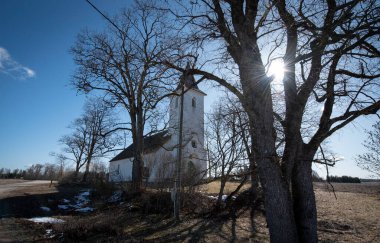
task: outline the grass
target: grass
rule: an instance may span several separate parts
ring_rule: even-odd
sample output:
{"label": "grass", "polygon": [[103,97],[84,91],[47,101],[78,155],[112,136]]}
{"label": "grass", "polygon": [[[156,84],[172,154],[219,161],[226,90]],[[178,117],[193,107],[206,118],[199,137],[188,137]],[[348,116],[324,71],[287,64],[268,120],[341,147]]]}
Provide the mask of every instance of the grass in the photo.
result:
{"label": "grass", "polygon": [[[217,194],[219,193],[220,185],[221,184],[219,180],[215,181],[213,181],[207,184],[199,186],[199,190],[202,192],[210,194]],[[224,189],[224,194],[228,194],[235,190],[239,185],[241,183],[237,182],[227,182]],[[242,191],[243,191],[249,188],[250,187],[250,183],[248,182],[244,184],[244,186],[239,190]]]}
{"label": "grass", "polygon": [[[17,230],[21,231],[20,235],[30,238],[17,238],[17,240],[28,239],[23,241],[41,240],[48,241],[43,234],[43,228],[52,228],[58,237],[53,240],[59,240],[58,236],[63,234],[63,239],[67,242],[80,240],[86,242],[112,241],[131,242],[255,242],[270,242],[264,216],[259,213],[255,216],[255,224],[256,233],[252,233],[249,210],[244,209],[238,212],[237,218],[231,217],[226,213],[217,215],[200,213],[194,213],[197,208],[206,208],[211,201],[204,200],[197,196],[188,199],[187,210],[182,211],[180,222],[175,222],[167,210],[160,211],[148,210],[146,214],[141,213],[142,208],[153,207],[156,203],[154,196],[146,195],[133,203],[140,205],[140,210],[131,211],[128,202],[121,205],[105,205],[94,213],[84,216],[76,215],[63,217],[67,222],[61,225],[37,225],[20,220],[7,219],[7,229],[13,229],[12,235],[17,235]],[[345,184],[333,183],[337,200],[331,190],[325,183],[315,183],[315,191],[318,214],[318,233],[320,242],[380,242],[380,183]],[[199,187],[200,191],[212,194],[218,193],[219,182],[215,181]],[[229,181],[226,187],[227,192],[233,191],[239,183]],[[0,224],[0,237],[2,231]],[[243,186],[248,188],[249,184]],[[37,231],[33,232],[34,227]]]}

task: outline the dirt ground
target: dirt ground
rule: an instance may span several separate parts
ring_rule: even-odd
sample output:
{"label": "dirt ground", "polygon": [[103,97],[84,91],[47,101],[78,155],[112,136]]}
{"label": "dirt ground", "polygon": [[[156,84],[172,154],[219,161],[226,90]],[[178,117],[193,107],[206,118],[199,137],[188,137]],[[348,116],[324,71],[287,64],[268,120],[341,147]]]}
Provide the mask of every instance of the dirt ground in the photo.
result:
{"label": "dirt ground", "polygon": [[[87,215],[57,216],[67,222],[59,225],[45,224],[37,224],[31,223],[22,218],[7,217],[0,219],[0,242],[40,241],[47,242],[54,242],[63,239],[58,237],[49,240],[45,230],[53,230],[53,232],[65,232],[66,238],[89,242],[106,241],[137,242],[265,242],[270,242],[264,216],[259,212],[255,218],[255,227],[256,233],[252,235],[252,228],[248,211],[240,210],[236,218],[232,218],[225,214],[218,216],[203,215],[197,216],[190,212],[183,212],[181,222],[176,224],[168,215],[156,214],[151,214],[143,216],[139,213],[130,210],[130,204],[122,204],[103,207],[95,212]],[[325,183],[315,183],[315,193],[317,202],[318,218],[318,232],[320,242],[380,242],[380,183],[343,184],[335,183],[333,185],[335,192],[335,196],[331,187]],[[213,194],[217,187],[217,183],[213,182],[209,187],[204,187],[199,190]],[[234,184],[229,182],[228,190],[233,190]],[[34,192],[40,192],[41,185]],[[31,192],[33,187],[27,189],[27,193]],[[4,185],[0,180],[0,189]],[[19,187],[16,192],[21,192]]]}
{"label": "dirt ground", "polygon": [[323,183],[315,183],[315,193],[317,202],[318,218],[318,227],[320,240],[323,242],[380,242],[380,183],[363,183],[359,184],[341,183],[332,183],[335,190],[336,199],[331,187]]}
{"label": "dirt ground", "polygon": [[56,186],[58,182],[54,181],[53,182],[44,180],[27,181],[19,179],[10,179],[8,180],[0,180],[0,199],[19,196],[40,194],[53,193],[57,192]]}

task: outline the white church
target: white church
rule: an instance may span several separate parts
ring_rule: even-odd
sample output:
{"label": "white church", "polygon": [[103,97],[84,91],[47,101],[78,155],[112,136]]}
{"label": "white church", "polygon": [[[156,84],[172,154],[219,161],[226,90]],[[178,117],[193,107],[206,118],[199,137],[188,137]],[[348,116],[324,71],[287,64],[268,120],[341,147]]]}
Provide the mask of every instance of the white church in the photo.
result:
{"label": "white church", "polygon": [[[204,97],[207,95],[199,89],[196,83],[193,75],[186,74],[181,77],[180,83],[176,90],[177,95],[173,95],[170,100],[169,125],[169,129],[144,138],[144,177],[147,182],[171,181],[174,175],[175,164],[178,158],[180,114],[181,110],[181,95],[181,83],[184,83],[183,111],[182,154],[182,162],[181,166],[182,172],[185,175],[190,173],[198,178],[202,178],[206,173],[207,166],[206,153],[204,146]],[[132,144],[125,149],[110,161],[109,170],[109,180],[115,182],[128,181],[132,181],[132,168],[134,145]]]}

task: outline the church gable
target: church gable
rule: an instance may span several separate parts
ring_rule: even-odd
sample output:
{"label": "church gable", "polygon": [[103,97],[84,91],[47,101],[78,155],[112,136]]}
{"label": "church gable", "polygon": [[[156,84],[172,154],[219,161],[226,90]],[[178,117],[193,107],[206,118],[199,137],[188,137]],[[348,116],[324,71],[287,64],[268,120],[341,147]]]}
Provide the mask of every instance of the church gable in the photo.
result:
{"label": "church gable", "polygon": [[[168,132],[167,130],[164,131],[150,136],[144,137],[144,153],[148,154],[154,152],[160,148],[166,143],[170,140],[171,136]],[[129,158],[132,158],[134,155],[134,144],[132,144],[129,146],[111,160],[110,161],[110,162],[117,161]]]}

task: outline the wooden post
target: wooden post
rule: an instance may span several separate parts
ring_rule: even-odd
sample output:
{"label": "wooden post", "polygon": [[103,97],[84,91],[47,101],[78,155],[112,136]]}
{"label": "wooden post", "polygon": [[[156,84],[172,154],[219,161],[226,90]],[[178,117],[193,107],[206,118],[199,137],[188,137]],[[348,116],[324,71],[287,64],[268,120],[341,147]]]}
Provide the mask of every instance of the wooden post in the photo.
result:
{"label": "wooden post", "polygon": [[175,168],[174,190],[174,214],[176,221],[180,220],[180,204],[181,182],[181,175],[182,155],[182,151],[183,129],[183,117],[184,95],[184,83],[185,82],[181,81],[181,91],[180,98],[181,96],[180,109],[179,130],[179,135],[177,155],[177,160]]}

